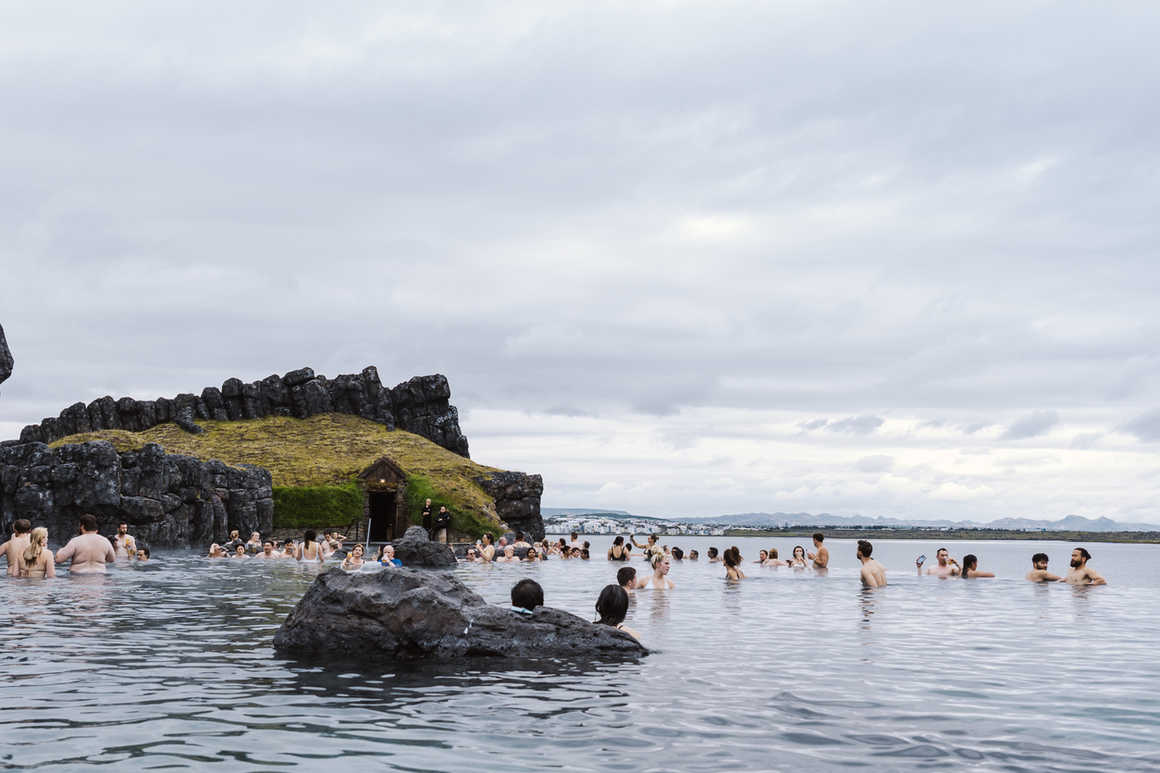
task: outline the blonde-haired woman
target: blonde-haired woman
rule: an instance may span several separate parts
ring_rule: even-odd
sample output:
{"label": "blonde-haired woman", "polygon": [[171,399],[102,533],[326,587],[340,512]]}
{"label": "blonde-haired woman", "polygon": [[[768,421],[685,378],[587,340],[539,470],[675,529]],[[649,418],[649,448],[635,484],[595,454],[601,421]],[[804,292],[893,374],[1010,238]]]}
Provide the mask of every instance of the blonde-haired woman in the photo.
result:
{"label": "blonde-haired woman", "polygon": [[650,561],[653,571],[651,576],[643,580],[638,581],[637,588],[651,587],[659,589],[671,589],[675,587],[675,583],[667,576],[671,567],[670,557],[661,552],[652,553]]}
{"label": "blonde-haired woman", "polygon": [[22,554],[17,573],[18,577],[38,578],[55,577],[55,564],[52,551],[47,549],[47,538],[48,530],[44,527],[37,527],[31,532],[29,545]]}

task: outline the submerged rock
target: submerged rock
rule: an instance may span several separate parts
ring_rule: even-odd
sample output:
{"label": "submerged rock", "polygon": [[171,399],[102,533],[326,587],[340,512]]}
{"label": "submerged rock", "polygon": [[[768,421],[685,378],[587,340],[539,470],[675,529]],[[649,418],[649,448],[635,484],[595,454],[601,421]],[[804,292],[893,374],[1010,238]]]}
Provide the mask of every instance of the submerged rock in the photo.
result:
{"label": "submerged rock", "polygon": [[421,526],[410,526],[402,538],[391,543],[395,549],[395,557],[407,567],[442,568],[454,567],[457,563],[455,553],[449,545],[431,541],[425,529]]}
{"label": "submerged rock", "polygon": [[284,654],[319,656],[337,661],[451,660],[474,657],[532,658],[612,658],[647,654],[647,649],[629,634],[553,608],[538,608],[531,616],[489,604],[451,574],[424,572],[403,568],[371,573],[348,573],[335,568],[318,577],[274,636],[274,648]]}

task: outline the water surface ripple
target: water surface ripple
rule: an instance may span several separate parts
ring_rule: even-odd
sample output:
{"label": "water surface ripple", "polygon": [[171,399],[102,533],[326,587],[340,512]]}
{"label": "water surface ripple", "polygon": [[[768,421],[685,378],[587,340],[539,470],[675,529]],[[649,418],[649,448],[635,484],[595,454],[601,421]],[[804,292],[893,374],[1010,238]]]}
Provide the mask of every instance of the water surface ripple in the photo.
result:
{"label": "water surface ripple", "polygon": [[[637,663],[596,664],[579,661],[404,665],[355,670],[277,658],[270,637],[315,576],[315,569],[289,564],[210,562],[186,553],[166,553],[150,566],[122,567],[103,577],[0,582],[0,657],[6,677],[0,687],[0,768],[67,769],[99,764],[146,769],[211,766],[218,770],[322,769],[349,763],[412,771],[470,769],[497,764],[508,770],[603,770],[931,769],[945,767],[1010,771],[1154,770],[1160,768],[1160,675],[1155,656],[1160,630],[1160,547],[1092,544],[1096,567],[1113,581],[1107,588],[1040,587],[1020,580],[1032,553],[1044,548],[1060,572],[1071,545],[1036,543],[952,543],[952,554],[974,553],[1004,577],[989,581],[937,580],[915,576],[913,555],[934,555],[934,543],[877,542],[892,584],[879,591],[860,590],[850,543],[833,543],[834,567],[826,577],[746,565],[750,580],[727,586],[720,565],[682,562],[673,568],[675,591],[638,591],[627,621],[655,652]],[[601,559],[514,566],[460,566],[455,573],[490,601],[503,603],[514,580],[529,575],[543,584],[549,604],[589,617],[598,591],[620,568]],[[684,547],[738,544],[749,561],[761,547],[793,548],[783,540],[673,538]],[[590,538],[601,552],[608,538]]]}

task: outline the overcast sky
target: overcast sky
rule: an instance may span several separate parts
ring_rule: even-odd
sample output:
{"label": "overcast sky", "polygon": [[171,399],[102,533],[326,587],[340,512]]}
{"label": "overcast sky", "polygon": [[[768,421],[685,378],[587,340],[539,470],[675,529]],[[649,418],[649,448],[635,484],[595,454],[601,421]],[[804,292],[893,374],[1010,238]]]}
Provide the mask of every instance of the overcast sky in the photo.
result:
{"label": "overcast sky", "polygon": [[329,376],[376,364],[388,384],[433,371],[447,374],[476,460],[545,475],[544,506],[601,506],[669,516],[774,510],[961,518],[1101,516],[1160,523],[1160,226],[1160,5],[1153,3],[895,2],[517,3],[494,5],[447,3],[38,3],[0,2],[0,317],[18,364],[0,391],[0,438],[76,402],[106,395],[151,398],[309,365]]}

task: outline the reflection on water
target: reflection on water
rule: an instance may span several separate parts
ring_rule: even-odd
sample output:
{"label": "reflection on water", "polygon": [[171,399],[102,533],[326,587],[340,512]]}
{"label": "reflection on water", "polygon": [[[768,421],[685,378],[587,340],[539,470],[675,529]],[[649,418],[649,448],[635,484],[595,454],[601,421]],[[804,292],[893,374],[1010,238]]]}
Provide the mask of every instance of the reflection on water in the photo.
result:
{"label": "reflection on water", "polygon": [[[829,575],[744,565],[750,580],[728,585],[721,564],[674,562],[675,590],[637,590],[627,620],[654,652],[637,662],[519,661],[365,667],[278,659],[269,638],[315,576],[310,566],[212,563],[187,555],[163,555],[155,567],[120,569],[102,577],[0,582],[0,716],[8,742],[0,749],[0,767],[215,767],[223,769],[326,768],[349,764],[413,770],[510,769],[820,769],[849,766],[886,770],[954,765],[997,770],[1144,770],[1159,767],[1160,679],[1154,657],[1160,626],[1155,547],[1100,546],[1101,569],[1114,583],[1103,589],[1022,582],[1029,546],[989,545],[951,552],[986,554],[988,567],[1010,567],[1009,578],[965,583],[915,576],[911,545],[875,544],[891,574],[889,587],[863,591],[850,551],[831,548],[834,563]],[[591,620],[599,588],[612,581],[620,565],[594,560],[526,566],[462,566],[455,572],[492,603],[504,603],[514,580],[531,575],[543,584],[548,602]],[[731,539],[750,557],[759,545]]]}

